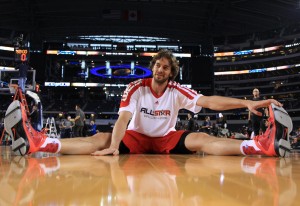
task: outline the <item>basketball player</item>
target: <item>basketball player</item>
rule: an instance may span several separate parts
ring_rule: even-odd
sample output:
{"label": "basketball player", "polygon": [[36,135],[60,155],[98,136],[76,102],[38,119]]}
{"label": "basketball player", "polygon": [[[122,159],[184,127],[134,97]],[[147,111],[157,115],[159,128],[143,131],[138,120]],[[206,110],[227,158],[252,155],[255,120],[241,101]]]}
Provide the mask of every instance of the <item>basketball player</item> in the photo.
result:
{"label": "basketball player", "polygon": [[[264,127],[263,122],[263,118],[264,116],[268,116],[268,110],[265,108],[259,108],[259,112],[263,114],[264,115],[256,115],[256,114],[249,111],[248,116],[248,120],[251,120],[252,127],[254,134],[254,136],[257,136]],[[258,89],[256,88],[254,88],[252,93],[253,95],[253,99],[251,100],[255,101],[264,100],[262,99],[264,98],[260,97],[260,93]]]}
{"label": "basketball player", "polygon": [[[153,74],[153,78],[141,79],[130,83],[124,92],[120,105],[119,114],[112,133],[98,133],[90,137],[66,139],[47,138],[45,134],[35,131],[28,122],[24,106],[19,101],[14,101],[7,110],[5,120],[5,129],[13,138],[12,150],[17,154],[24,155],[39,151],[67,154],[117,155],[126,153],[135,154],[147,153],[166,154],[189,154],[199,151],[213,155],[253,155],[286,156],[290,149],[288,135],[292,128],[292,123],[290,118],[279,102],[273,99],[258,101],[245,100],[216,96],[204,96],[191,89],[182,86],[174,81],[179,71],[178,61],[170,51],[162,50],[155,55],[149,64]],[[246,108],[257,115],[263,115],[256,109],[269,106],[270,112],[270,125],[264,134],[256,136],[253,140],[240,141],[226,138],[219,138],[203,133],[196,133],[182,130],[176,131],[175,127],[179,109],[183,108],[197,114],[203,107],[218,111],[229,110],[239,108]]]}

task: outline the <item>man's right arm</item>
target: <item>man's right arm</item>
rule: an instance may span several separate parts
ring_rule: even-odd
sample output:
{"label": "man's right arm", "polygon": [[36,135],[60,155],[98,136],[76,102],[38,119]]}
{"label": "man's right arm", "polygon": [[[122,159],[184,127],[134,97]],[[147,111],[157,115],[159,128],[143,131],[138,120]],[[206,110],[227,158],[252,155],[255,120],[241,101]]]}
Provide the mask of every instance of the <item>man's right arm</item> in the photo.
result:
{"label": "man's right arm", "polygon": [[106,149],[92,153],[92,155],[107,155],[111,154],[116,155],[120,154],[118,149],[122,139],[123,139],[124,136],[127,128],[128,123],[132,116],[132,113],[128,111],[121,111],[113,129],[111,143],[110,147]]}
{"label": "man's right arm", "polygon": [[118,149],[119,147],[119,145],[125,134],[125,132],[127,128],[128,123],[130,120],[132,116],[132,113],[127,111],[122,111],[121,113],[120,111],[119,117],[115,124],[112,135],[111,147]]}

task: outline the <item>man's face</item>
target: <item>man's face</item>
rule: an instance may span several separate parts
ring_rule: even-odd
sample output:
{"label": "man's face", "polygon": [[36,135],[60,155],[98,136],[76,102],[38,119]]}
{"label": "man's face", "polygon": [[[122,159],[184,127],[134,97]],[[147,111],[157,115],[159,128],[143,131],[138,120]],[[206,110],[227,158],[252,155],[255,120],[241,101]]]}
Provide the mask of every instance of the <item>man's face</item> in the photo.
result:
{"label": "man's face", "polygon": [[156,83],[160,83],[160,84],[165,82],[168,81],[171,76],[172,76],[171,71],[171,66],[169,62],[166,58],[162,58],[158,60],[157,60],[152,69],[153,75],[153,77]]}

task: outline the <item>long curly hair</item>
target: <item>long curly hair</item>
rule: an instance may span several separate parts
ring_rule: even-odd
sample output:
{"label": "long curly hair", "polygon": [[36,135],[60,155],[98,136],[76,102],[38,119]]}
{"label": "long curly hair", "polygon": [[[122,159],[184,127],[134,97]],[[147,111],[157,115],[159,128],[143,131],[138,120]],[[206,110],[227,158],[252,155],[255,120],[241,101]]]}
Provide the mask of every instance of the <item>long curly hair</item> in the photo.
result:
{"label": "long curly hair", "polygon": [[174,81],[179,72],[179,63],[178,61],[171,51],[164,49],[162,50],[161,50],[154,56],[150,62],[149,68],[152,70],[157,60],[161,59],[162,58],[166,58],[169,62],[171,66],[171,74],[172,74],[170,78],[168,79]]}

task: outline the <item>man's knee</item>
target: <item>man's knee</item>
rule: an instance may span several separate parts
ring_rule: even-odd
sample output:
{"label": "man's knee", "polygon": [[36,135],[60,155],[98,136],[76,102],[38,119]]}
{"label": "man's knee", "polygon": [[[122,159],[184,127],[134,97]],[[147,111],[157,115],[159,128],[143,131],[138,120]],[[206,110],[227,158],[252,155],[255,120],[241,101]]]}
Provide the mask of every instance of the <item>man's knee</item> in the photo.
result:
{"label": "man's knee", "polygon": [[92,140],[92,141],[99,142],[106,142],[110,143],[111,141],[111,135],[113,134],[109,133],[108,133],[101,132],[97,133],[91,136],[87,137],[88,138]]}
{"label": "man's knee", "polygon": [[214,139],[214,137],[207,134],[207,133],[202,132],[198,132],[196,133],[192,133],[188,134],[185,140],[185,144],[186,148],[192,151],[197,151],[206,143],[213,139]]}

